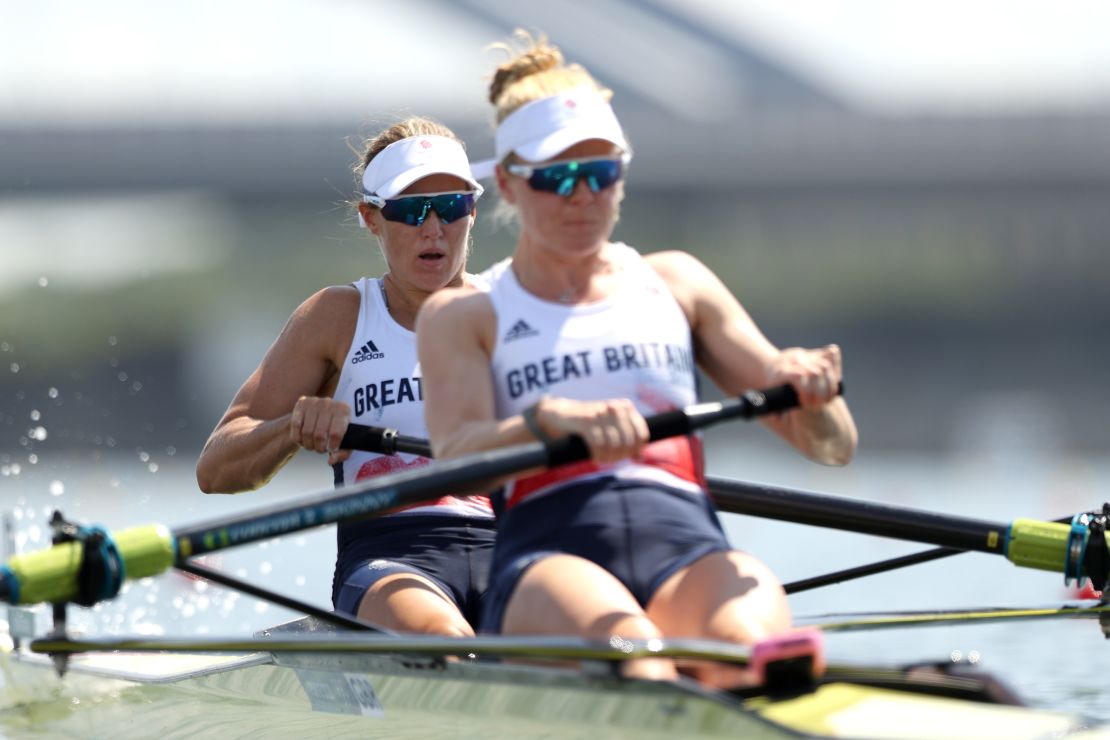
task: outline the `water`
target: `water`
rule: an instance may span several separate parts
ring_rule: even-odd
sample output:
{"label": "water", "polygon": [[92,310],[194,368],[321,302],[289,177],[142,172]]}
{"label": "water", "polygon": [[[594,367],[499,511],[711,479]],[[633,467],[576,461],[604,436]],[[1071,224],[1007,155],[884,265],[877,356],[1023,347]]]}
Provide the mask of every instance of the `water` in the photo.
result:
{"label": "water", "polygon": [[[1110,489],[1110,464],[1102,460],[986,450],[960,456],[862,454],[850,467],[834,469],[811,464],[781,447],[752,442],[747,435],[721,436],[711,432],[708,441],[710,471],[717,475],[998,521],[1020,517],[1051,518],[1100,505]],[[48,516],[58,506],[74,519],[116,528],[159,521],[171,526],[200,521],[326,489],[330,473],[323,463],[303,453],[262,491],[234,496],[205,496],[196,489],[191,456],[168,451],[79,460],[49,459],[0,468],[0,507],[12,512],[21,551],[42,548],[49,541]],[[829,635],[828,652],[832,661],[897,663],[944,661],[956,653],[975,656],[980,667],[999,676],[1034,706],[1076,711],[1110,722],[1110,686],[1103,680],[1110,665],[1110,646],[1093,620],[1058,620]],[[791,596],[795,615],[910,609],[1048,605],[1071,597],[1058,574],[1016,568],[997,555],[963,554],[940,561]],[[243,635],[298,615],[213,585],[172,573],[128,585],[119,599],[90,610],[71,608],[71,626],[88,634]],[[929,546],[725,514],[724,522],[732,543],[764,559],[785,582],[924,549]],[[325,608],[330,606],[330,582],[335,553],[333,529],[326,528],[215,554],[207,562],[253,582]]]}

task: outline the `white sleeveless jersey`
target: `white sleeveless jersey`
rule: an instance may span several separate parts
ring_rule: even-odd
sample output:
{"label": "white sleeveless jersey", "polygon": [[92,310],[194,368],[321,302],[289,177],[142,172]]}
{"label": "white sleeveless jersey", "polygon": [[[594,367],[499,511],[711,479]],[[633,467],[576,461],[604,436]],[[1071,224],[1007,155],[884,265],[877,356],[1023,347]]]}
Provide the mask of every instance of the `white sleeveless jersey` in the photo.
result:
{"label": "white sleeveless jersey", "polygon": [[[352,410],[351,423],[396,429],[405,436],[427,438],[415,334],[397,323],[389,313],[382,295],[381,280],[372,278],[363,278],[354,284],[360,294],[359,316],[351,345],[343,364],[333,398],[347,403]],[[428,458],[402,453],[391,455],[354,451],[348,459],[336,467],[336,487],[379,475],[428,464]],[[489,499],[483,496],[444,497],[435,501],[407,508],[395,515],[416,513],[491,518],[493,514]]]}
{"label": "white sleeveless jersey", "polygon": [[[545,395],[583,400],[631,399],[644,416],[697,403],[697,382],[690,327],[683,311],[655,270],[632,248],[620,243],[610,246],[623,274],[618,290],[603,300],[587,304],[565,305],[544,301],[527,292],[516,279],[509,260],[501,261],[482,274],[490,281],[489,294],[497,318],[496,342],[491,361],[498,419],[516,415]],[[541,495],[567,482],[605,475],[660,484],[697,493],[704,493],[703,454],[699,437],[680,437],[649,444],[637,458],[602,467],[590,462],[569,465],[518,480],[507,490],[507,508],[528,497]]]}

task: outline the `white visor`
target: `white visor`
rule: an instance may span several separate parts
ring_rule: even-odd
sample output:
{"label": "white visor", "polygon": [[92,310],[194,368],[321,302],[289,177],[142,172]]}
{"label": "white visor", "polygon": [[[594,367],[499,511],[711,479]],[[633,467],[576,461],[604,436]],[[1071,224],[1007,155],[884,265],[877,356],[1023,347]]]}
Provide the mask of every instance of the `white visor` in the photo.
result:
{"label": "white visor", "polygon": [[533,101],[517,109],[503,120],[497,128],[495,143],[495,159],[475,163],[471,168],[476,179],[491,176],[495,164],[503,161],[512,152],[527,162],[540,162],[551,159],[571,146],[586,140],[598,139],[610,142],[630,154],[630,149],[614,111],[607,101],[594,91],[586,89],[578,89]]}
{"label": "white visor", "polygon": [[440,174],[453,175],[465,181],[467,186],[480,194],[483,188],[471,174],[470,164],[460,143],[453,139],[441,136],[423,135],[403,139],[386,147],[373,158],[365,169],[362,180],[363,200],[370,196],[386,199],[394,198],[415,182],[429,175]]}

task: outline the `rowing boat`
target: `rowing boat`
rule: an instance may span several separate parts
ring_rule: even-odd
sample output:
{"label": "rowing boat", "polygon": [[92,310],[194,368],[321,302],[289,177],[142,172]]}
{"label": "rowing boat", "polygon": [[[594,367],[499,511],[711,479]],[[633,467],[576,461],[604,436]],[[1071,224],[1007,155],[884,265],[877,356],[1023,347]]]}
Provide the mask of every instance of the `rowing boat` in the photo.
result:
{"label": "rowing boat", "polygon": [[[594,645],[571,639],[479,638],[470,641],[337,632],[309,618],[264,632],[251,640],[53,640],[39,648],[89,651],[71,659],[63,690],[58,688],[50,659],[23,649],[13,655],[6,668],[7,680],[24,694],[49,697],[6,706],[0,728],[11,738],[47,731],[68,737],[245,736],[420,737],[668,738],[681,737],[783,738],[796,736],[909,738],[914,737],[983,738],[1110,737],[1110,732],[1093,730],[1081,716],[1026,708],[992,677],[948,664],[897,669],[832,665],[817,685],[745,694],[713,691],[686,679],[672,684],[618,678],[612,666],[645,654],[744,661],[748,652],[729,645],[678,641],[655,645]],[[582,663],[575,667],[494,662],[496,656],[528,657],[532,663],[573,657]]]}
{"label": "rowing boat", "polygon": [[[819,673],[808,663],[782,663],[791,670],[768,672],[766,683],[741,691],[713,690],[688,679],[664,683],[622,678],[618,669],[623,661],[648,656],[748,664],[753,651],[730,644],[691,640],[594,642],[569,638],[493,637],[458,639],[390,634],[260,589],[196,563],[194,556],[354,516],[365,516],[550,461],[551,450],[539,443],[383,477],[336,495],[332,492],[218,521],[172,529],[155,525],[110,535],[57,520],[60,541],[48,550],[9,560],[0,570],[0,597],[14,605],[54,601],[55,630],[37,635],[21,607],[9,606],[8,641],[0,661],[5,689],[0,699],[0,735],[88,737],[220,736],[225,737],[660,737],[1110,737],[1110,730],[1074,713],[1029,708],[1000,681],[966,663],[889,666],[834,664]],[[1110,554],[1104,535],[1107,511],[1083,513],[1069,522],[985,522],[713,478],[711,488],[721,509],[907,539],[941,546],[922,555],[927,559],[973,550],[1003,555],[1018,565],[1056,571],[1103,586],[1110,575]],[[66,602],[110,599],[113,580],[154,576],[171,566],[301,611],[308,616],[252,636],[185,638],[119,637],[83,638],[65,630]],[[845,616],[815,620],[825,632],[908,627],[949,622],[1060,618],[1093,619],[1110,631],[1110,605],[1099,600],[1049,608]],[[705,404],[669,416],[670,433],[683,433],[731,415],[754,416],[750,399],[742,413]],[[825,577],[830,583],[860,574],[844,572]],[[113,548],[122,572],[112,573]]]}

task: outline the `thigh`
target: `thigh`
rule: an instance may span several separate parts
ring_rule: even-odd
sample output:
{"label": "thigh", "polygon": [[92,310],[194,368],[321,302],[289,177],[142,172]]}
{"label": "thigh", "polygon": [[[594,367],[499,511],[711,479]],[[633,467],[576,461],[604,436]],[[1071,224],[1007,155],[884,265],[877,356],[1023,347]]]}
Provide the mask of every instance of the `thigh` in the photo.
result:
{"label": "thigh", "polygon": [[450,636],[474,636],[474,630],[461,613],[454,601],[445,594],[441,588],[428,578],[411,572],[395,572],[378,579],[371,584],[359,603],[358,617],[390,630]]}
{"label": "thigh", "polygon": [[[651,621],[625,586],[611,574],[593,562],[573,555],[557,554],[547,556],[531,565],[522,575],[507,604],[502,622],[502,634],[574,635],[606,642],[612,635],[641,640],[663,635]],[[639,659],[623,664],[622,673],[627,676],[655,680],[670,680],[678,676],[672,661],[661,659]]]}
{"label": "thigh", "polygon": [[[534,563],[522,574],[507,604],[502,624],[503,633],[571,634],[602,639],[614,634],[632,637],[657,637],[661,634],[653,628],[635,598],[619,580],[599,565],[580,557],[564,554],[552,554]],[[630,629],[637,634],[621,631]]]}
{"label": "thigh", "polygon": [[764,564],[749,554],[735,550],[714,552],[671,575],[653,595],[645,612],[668,637],[702,638],[749,644],[789,628],[791,619],[789,606],[780,582]]}

